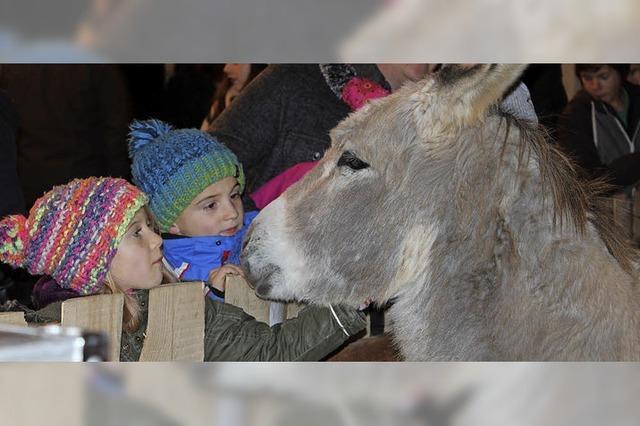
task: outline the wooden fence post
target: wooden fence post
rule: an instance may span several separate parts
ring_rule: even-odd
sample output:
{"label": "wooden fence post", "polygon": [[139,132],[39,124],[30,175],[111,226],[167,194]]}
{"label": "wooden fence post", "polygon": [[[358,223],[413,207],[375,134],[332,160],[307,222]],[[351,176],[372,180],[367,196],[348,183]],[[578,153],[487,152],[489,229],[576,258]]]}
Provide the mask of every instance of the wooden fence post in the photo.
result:
{"label": "wooden fence post", "polygon": [[257,320],[269,324],[269,311],[270,305],[269,301],[258,298],[255,294],[254,290],[245,279],[236,275],[229,275],[226,277],[225,290],[225,302],[241,308],[247,313],[252,316]]}
{"label": "wooden fence post", "polygon": [[27,325],[26,321],[24,317],[24,313],[20,311],[15,312],[0,312],[0,323],[6,324],[26,327]]}
{"label": "wooden fence post", "polygon": [[120,357],[120,349],[124,296],[123,294],[105,294],[69,299],[62,303],[62,318],[61,325],[67,327],[78,327],[84,330],[90,331],[103,332],[108,336],[110,345],[108,355],[110,361],[119,361]]}
{"label": "wooden fence post", "polygon": [[204,298],[202,281],[161,285],[149,291],[149,306],[146,336],[139,361],[203,361],[204,355]]}
{"label": "wooden fence post", "polygon": [[[230,275],[226,277],[225,290],[225,302],[241,308],[247,313],[255,318],[259,321],[269,324],[270,315],[270,310],[273,306],[271,302],[257,297],[254,290],[244,278],[234,275]],[[284,307],[284,319],[296,317],[304,305],[296,303],[287,303]]]}

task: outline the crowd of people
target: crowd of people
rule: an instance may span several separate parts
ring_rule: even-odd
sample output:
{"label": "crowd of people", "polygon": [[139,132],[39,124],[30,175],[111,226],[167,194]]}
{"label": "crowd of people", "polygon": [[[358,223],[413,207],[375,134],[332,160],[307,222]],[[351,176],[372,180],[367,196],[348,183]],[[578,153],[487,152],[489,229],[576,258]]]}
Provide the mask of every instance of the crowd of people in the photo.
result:
{"label": "crowd of people", "polygon": [[[239,265],[242,239],[251,222],[262,209],[315,166],[330,144],[329,133],[340,121],[372,99],[387,96],[409,81],[419,81],[440,66],[427,64],[328,64],[272,65],[229,64],[217,66],[7,65],[0,66],[0,145],[3,151],[0,180],[0,310],[23,310],[29,323],[59,322],[62,301],[72,298],[107,293],[125,294],[121,359],[136,361],[140,356],[146,325],[148,291],[164,282],[199,281],[206,283],[205,360],[321,360],[365,328],[364,311],[344,306],[305,308],[298,317],[271,327],[250,317],[239,308],[225,302],[225,276],[245,274]],[[640,89],[636,64],[577,64],[574,72],[582,88],[567,104],[559,65],[538,65],[530,68],[502,103],[502,108],[520,119],[536,121],[549,130],[550,143],[556,143],[577,163],[585,179],[602,178],[610,181],[612,190],[631,194],[640,177]],[[373,335],[383,328],[382,306],[371,310]]]}

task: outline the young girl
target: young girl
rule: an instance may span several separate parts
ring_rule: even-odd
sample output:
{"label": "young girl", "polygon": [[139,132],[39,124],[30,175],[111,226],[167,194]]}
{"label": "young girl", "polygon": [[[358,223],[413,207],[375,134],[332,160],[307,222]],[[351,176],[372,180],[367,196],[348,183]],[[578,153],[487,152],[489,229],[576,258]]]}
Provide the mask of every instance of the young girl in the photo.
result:
{"label": "young girl", "polygon": [[[55,187],[35,202],[28,218],[18,215],[8,216],[0,220],[0,261],[16,267],[23,267],[33,274],[45,274],[53,278],[60,288],[72,291],[76,296],[121,292],[125,294],[125,300],[120,357],[122,361],[135,361],[139,359],[145,336],[148,304],[148,290],[161,284],[163,277],[161,239],[153,230],[144,207],[148,199],[142,192],[122,179],[95,178],[77,179],[65,185]],[[319,360],[338,347],[352,335],[365,328],[364,315],[352,309],[309,307],[300,312],[299,317],[270,328],[265,324],[257,321],[236,307],[207,299],[205,303],[205,333],[204,342],[204,360]],[[27,322],[38,323],[60,321],[61,301],[56,301],[37,311],[26,311]]]}

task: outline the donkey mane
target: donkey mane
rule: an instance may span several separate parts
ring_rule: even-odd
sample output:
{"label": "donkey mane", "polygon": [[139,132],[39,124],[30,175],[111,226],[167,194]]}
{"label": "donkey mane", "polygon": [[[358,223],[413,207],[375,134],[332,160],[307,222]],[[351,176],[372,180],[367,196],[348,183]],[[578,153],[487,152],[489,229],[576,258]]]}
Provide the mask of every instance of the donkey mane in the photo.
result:
{"label": "donkey mane", "polygon": [[551,192],[553,201],[553,224],[561,229],[567,224],[572,224],[578,236],[584,236],[588,222],[592,224],[609,251],[623,270],[631,275],[636,275],[634,266],[638,261],[638,252],[623,235],[622,229],[614,221],[610,201],[607,195],[611,193],[613,187],[605,179],[579,179],[580,169],[569,157],[552,143],[548,131],[542,126],[533,127],[510,115],[500,113],[506,121],[507,129],[503,144],[503,154],[509,137],[509,125],[514,123],[520,130],[520,139],[518,155],[519,165],[523,165],[523,159],[532,152],[538,160],[543,192],[547,187]]}

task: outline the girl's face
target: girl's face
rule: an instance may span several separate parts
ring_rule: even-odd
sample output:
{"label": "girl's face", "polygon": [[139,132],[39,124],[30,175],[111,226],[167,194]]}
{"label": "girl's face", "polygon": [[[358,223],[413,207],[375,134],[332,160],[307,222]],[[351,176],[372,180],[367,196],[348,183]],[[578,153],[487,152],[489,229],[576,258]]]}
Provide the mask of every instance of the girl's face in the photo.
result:
{"label": "girl's face", "polygon": [[217,235],[228,236],[233,235],[241,229],[243,225],[244,213],[239,185],[235,177],[228,177],[206,187],[181,214],[168,231],[173,234],[192,237]]}
{"label": "girl's face", "polygon": [[161,250],[162,238],[152,230],[145,208],[141,208],[135,215],[128,227],[113,259],[109,271],[114,284],[123,291],[130,289],[148,289],[160,285],[162,281],[162,254]]}

